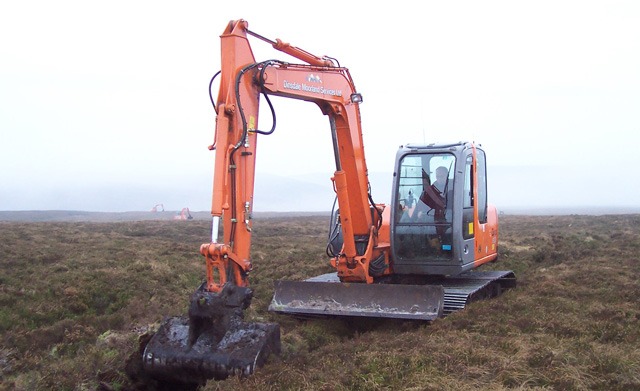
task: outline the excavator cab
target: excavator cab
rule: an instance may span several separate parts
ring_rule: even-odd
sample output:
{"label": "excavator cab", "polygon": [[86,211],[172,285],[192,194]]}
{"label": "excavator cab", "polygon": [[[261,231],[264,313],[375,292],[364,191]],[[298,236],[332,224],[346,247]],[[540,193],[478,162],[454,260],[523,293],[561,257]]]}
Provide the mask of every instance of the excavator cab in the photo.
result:
{"label": "excavator cab", "polygon": [[485,154],[481,148],[470,143],[417,146],[413,145],[401,147],[397,153],[397,164],[394,176],[392,210],[391,244],[394,273],[409,275],[431,275],[454,276],[479,266],[478,261],[488,261],[497,258],[497,211],[487,203],[487,191]]}

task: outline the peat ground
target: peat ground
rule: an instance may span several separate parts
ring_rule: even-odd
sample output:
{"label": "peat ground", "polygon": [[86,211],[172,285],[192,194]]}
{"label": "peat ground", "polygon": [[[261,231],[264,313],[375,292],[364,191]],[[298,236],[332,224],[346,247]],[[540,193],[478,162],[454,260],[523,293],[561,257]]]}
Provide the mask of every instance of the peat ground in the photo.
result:
{"label": "peat ground", "polygon": [[[245,316],[248,320],[278,322],[282,331],[282,355],[272,358],[254,376],[207,383],[203,390],[411,390],[524,389],[627,390],[640,389],[640,215],[500,216],[500,260],[489,268],[515,270],[519,285],[496,299],[471,304],[467,309],[429,324],[404,321],[299,320],[267,312],[275,279],[301,279],[331,271],[325,253],[328,218],[322,215],[255,218],[251,282],[256,294]],[[164,316],[186,314],[189,296],[204,278],[204,262],[197,249],[209,237],[210,221],[197,219],[188,221],[54,222],[0,222],[0,390],[128,390],[136,388],[124,371],[128,358],[137,351],[139,336],[158,327]]]}

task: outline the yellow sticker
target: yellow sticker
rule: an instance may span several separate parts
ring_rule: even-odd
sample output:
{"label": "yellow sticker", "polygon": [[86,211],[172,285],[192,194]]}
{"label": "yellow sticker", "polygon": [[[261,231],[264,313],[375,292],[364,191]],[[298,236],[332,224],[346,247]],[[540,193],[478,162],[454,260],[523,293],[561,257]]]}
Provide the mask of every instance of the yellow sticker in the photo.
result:
{"label": "yellow sticker", "polygon": [[256,129],[255,124],[255,117],[253,116],[249,116],[248,131],[252,131]]}
{"label": "yellow sticker", "polygon": [[473,235],[474,231],[474,227],[473,223],[469,223],[469,234],[472,235]]}

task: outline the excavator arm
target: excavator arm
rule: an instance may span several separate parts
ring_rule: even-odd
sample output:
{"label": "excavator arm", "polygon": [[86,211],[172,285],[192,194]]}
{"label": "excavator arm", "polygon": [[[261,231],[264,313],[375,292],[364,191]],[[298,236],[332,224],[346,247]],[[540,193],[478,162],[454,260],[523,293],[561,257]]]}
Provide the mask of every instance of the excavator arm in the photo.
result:
{"label": "excavator arm", "polygon": [[[271,41],[249,30],[246,20],[231,21],[222,35],[222,63],[220,87],[217,105],[215,148],[216,152],[212,204],[212,242],[201,246],[201,252],[207,259],[207,289],[217,293],[228,280],[239,286],[248,286],[247,273],[251,270],[250,251],[255,170],[258,135],[272,132],[257,130],[260,98],[261,94],[314,102],[329,119],[336,169],[332,179],[337,195],[344,241],[343,250],[331,261],[342,280],[353,282],[374,282],[369,272],[369,261],[383,257],[389,264],[386,249],[377,247],[377,230],[380,225],[382,205],[372,205],[363,146],[359,107],[362,97],[357,91],[347,68],[340,67],[329,59],[318,57],[279,40]],[[247,34],[268,42],[277,49],[308,64],[295,64],[274,60],[255,62]],[[221,219],[223,230],[222,242],[218,241],[218,227]]]}

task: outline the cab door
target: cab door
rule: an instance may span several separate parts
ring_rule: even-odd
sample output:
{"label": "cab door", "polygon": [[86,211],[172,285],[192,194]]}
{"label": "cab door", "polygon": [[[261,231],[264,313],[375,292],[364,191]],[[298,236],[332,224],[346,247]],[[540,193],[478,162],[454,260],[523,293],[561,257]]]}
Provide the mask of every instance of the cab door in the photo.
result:
{"label": "cab door", "polygon": [[463,268],[472,266],[475,259],[475,246],[476,224],[475,220],[476,210],[476,185],[477,181],[474,174],[474,155],[472,150],[466,150],[464,158],[464,182],[462,196],[462,204],[463,208],[462,215],[462,225],[461,229],[462,235],[462,242],[460,254],[462,260]]}
{"label": "cab door", "polygon": [[473,171],[473,179],[475,187],[475,199],[474,206],[475,210],[474,237],[474,268],[497,258],[497,244],[498,228],[497,213],[496,208],[488,204],[487,187],[487,179],[486,160],[484,151],[479,148],[473,147],[472,151],[475,169]]}

